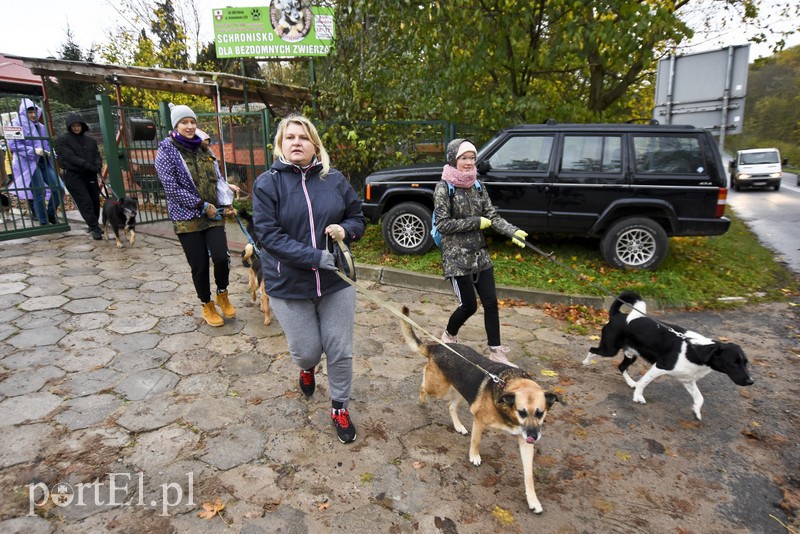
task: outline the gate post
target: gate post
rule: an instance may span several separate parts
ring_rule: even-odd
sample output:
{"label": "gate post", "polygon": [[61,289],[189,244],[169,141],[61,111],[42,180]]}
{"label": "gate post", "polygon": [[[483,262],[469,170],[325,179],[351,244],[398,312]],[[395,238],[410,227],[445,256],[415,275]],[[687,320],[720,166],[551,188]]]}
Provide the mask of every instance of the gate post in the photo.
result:
{"label": "gate post", "polygon": [[159,107],[160,121],[161,131],[158,139],[162,139],[166,138],[169,133],[172,129],[171,122],[171,115],[169,105],[169,103],[165,101],[159,101]]}
{"label": "gate post", "polygon": [[262,140],[265,159],[264,160],[264,172],[266,172],[272,167],[272,150],[269,149],[270,143],[272,143],[272,127],[271,116],[268,108],[261,109],[262,117]]}
{"label": "gate post", "polygon": [[110,100],[108,96],[104,94],[96,95],[98,114],[108,171],[108,176],[112,189],[119,200],[125,196],[125,190],[122,173],[122,169],[124,154],[120,149],[117,143],[112,113]]}

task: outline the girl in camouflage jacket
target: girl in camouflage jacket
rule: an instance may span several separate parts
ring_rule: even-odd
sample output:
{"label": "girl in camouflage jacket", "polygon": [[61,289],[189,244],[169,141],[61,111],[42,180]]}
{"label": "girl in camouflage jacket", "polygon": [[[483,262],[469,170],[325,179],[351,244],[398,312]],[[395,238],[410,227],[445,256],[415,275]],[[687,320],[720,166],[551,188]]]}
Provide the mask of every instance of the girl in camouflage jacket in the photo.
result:
{"label": "girl in camouflage jacket", "polygon": [[447,146],[447,163],[444,167],[441,181],[436,187],[434,193],[434,206],[437,226],[442,236],[441,247],[444,276],[451,281],[460,305],[450,317],[441,340],[446,343],[456,343],[459,329],[477,310],[476,291],[484,310],[484,320],[490,359],[516,367],[506,358],[510,348],[501,344],[497,298],[493,267],[483,230],[492,226],[500,235],[517,236],[511,240],[519,246],[524,246],[522,240],[528,235],[499,216],[484,188],[477,181],[477,171],[475,165],[477,150],[472,143],[464,139],[455,139]]}

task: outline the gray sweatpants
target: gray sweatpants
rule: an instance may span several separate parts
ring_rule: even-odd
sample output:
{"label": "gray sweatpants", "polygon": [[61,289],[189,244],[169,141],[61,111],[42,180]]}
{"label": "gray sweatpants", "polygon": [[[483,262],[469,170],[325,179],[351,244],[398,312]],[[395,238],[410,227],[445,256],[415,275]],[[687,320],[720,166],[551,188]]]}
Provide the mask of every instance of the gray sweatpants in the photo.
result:
{"label": "gray sweatpants", "polygon": [[327,357],[327,368],[331,400],[341,402],[347,409],[352,387],[352,352],[356,297],[356,289],[352,286],[314,299],[283,299],[270,297],[270,305],[285,334],[290,354],[295,364],[306,370],[319,365],[323,351]]}

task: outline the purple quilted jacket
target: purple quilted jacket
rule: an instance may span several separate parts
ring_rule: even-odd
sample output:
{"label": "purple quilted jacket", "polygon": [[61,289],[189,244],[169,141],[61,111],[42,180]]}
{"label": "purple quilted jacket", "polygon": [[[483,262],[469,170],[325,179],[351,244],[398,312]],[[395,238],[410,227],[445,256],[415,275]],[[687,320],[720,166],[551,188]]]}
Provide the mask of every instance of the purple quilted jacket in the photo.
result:
{"label": "purple quilted jacket", "polygon": [[[186,164],[178,149],[168,137],[160,142],[155,161],[156,172],[163,186],[166,196],[169,219],[178,221],[196,219],[202,217],[204,202],[201,198]],[[221,176],[216,165],[215,167],[218,179],[225,183],[225,179]]]}

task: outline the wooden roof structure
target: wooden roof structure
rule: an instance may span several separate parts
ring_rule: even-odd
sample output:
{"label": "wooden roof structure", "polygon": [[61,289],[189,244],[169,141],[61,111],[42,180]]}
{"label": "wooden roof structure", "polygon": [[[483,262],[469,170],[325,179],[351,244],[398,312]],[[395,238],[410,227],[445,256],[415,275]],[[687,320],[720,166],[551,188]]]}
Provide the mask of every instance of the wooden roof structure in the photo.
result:
{"label": "wooden roof structure", "polygon": [[28,94],[42,96],[43,94],[43,82],[41,77],[34,75],[29,69],[25,67],[20,59],[0,53],[0,91]]}
{"label": "wooden roof structure", "polygon": [[305,88],[270,82],[265,80],[224,73],[104,64],[48,58],[37,58],[8,55],[10,59],[21,60],[23,65],[35,75],[75,80],[100,84],[110,84],[145,89],[206,96],[213,99],[223,105],[245,102],[245,90],[248,102],[257,101],[263,102],[270,110],[273,116],[284,116],[293,111],[300,111],[303,106],[311,104],[311,92]]}

